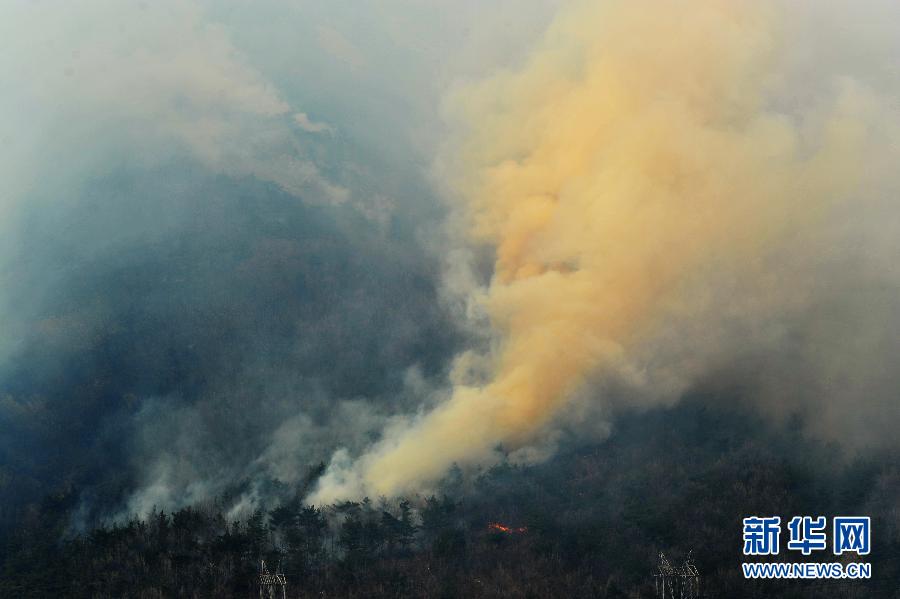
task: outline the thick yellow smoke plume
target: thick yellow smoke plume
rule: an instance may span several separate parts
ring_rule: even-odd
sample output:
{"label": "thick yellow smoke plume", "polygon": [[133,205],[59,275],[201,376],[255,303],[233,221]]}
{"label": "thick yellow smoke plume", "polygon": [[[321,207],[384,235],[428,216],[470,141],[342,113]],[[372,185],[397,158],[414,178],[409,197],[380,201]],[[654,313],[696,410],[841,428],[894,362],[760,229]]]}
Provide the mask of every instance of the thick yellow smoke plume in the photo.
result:
{"label": "thick yellow smoke plume", "polygon": [[457,386],[445,403],[385,439],[354,463],[334,464],[311,501],[324,502],[344,496],[400,493],[441,476],[454,463],[477,463],[500,445],[507,449],[523,445],[552,420],[584,382],[621,358],[659,315],[660,306],[677,287],[701,267],[753,260],[763,248],[808,223],[851,188],[860,167],[858,149],[865,131],[858,115],[860,98],[847,89],[826,106],[793,107],[791,117],[772,106],[772,91],[779,86],[780,27],[777,7],[758,1],[722,0],[613,0],[568,6],[524,67],[461,90],[449,103],[465,133],[453,144],[452,189],[470,243],[495,248],[494,278],[480,296],[496,339],[489,360],[490,381],[478,386]]}

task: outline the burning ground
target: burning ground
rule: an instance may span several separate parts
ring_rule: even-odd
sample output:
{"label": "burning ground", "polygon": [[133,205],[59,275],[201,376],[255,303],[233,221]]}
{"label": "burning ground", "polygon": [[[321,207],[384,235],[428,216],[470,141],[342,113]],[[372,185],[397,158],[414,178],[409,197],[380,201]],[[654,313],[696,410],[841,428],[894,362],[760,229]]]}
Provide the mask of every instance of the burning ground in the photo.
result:
{"label": "burning ground", "polygon": [[[692,549],[707,595],[721,597],[891,597],[900,571],[900,531],[894,510],[900,483],[896,452],[847,462],[834,447],[798,435],[799,422],[776,428],[746,410],[722,407],[712,394],[689,398],[674,409],[656,409],[620,420],[617,434],[605,442],[573,445],[539,466],[497,466],[474,481],[448,479],[437,497],[411,496],[405,499],[368,499],[313,508],[303,504],[303,489],[274,509],[234,521],[220,511],[229,503],[211,503],[107,526],[61,544],[52,541],[67,524],[68,511],[77,504],[77,489],[51,496],[24,517],[19,532],[6,542],[0,592],[10,596],[159,596],[240,597],[254,591],[257,555],[283,566],[290,597],[545,597],[653,597],[653,574],[659,550],[676,560]],[[874,531],[873,579],[865,583],[747,582],[740,576],[742,515],[764,509],[779,513],[872,514]],[[321,470],[312,470],[304,488],[314,487]]]}

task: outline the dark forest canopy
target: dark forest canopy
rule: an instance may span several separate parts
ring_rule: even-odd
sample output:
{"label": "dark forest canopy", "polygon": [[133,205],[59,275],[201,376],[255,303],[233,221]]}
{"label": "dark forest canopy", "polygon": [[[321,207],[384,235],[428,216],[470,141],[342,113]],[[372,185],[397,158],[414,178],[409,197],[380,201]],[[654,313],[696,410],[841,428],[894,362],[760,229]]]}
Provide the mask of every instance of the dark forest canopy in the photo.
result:
{"label": "dark forest canopy", "polygon": [[[20,597],[246,597],[254,593],[258,560],[282,564],[291,597],[650,597],[657,552],[662,551],[680,560],[692,549],[708,597],[893,597],[900,572],[900,526],[891,507],[900,489],[898,462],[887,459],[842,460],[835,448],[802,438],[795,424],[777,428],[739,409],[716,407],[711,397],[625,419],[607,442],[574,447],[541,466],[498,466],[470,484],[452,476],[439,496],[389,500],[375,499],[316,507],[302,504],[302,490],[293,498],[233,520],[214,502],[101,526],[74,535],[70,528],[78,489],[65,488],[20,512],[15,529],[5,531],[0,559],[0,595]],[[873,516],[873,580],[866,582],[747,582],[741,576],[740,518],[752,513],[837,515],[864,513]],[[518,530],[506,533],[490,525],[496,521]],[[322,468],[310,468],[310,484]]]}

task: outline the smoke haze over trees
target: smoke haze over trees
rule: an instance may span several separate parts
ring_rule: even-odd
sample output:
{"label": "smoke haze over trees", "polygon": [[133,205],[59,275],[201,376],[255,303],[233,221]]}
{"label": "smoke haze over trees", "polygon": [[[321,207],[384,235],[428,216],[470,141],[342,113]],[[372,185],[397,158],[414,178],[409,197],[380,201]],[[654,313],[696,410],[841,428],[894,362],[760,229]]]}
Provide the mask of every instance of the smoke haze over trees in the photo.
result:
{"label": "smoke haze over trees", "polygon": [[[61,543],[55,541],[78,502],[75,489],[49,496],[23,519],[20,530],[5,542],[0,589],[3,595],[97,597],[142,596],[243,597],[253,593],[258,558],[283,566],[290,597],[338,596],[343,597],[653,597],[651,574],[659,551],[680,560],[691,550],[701,573],[704,592],[713,597],[893,597],[900,570],[900,531],[893,511],[899,484],[895,453],[862,460],[844,461],[833,447],[797,436],[797,423],[779,429],[742,410],[720,409],[712,396],[691,398],[675,409],[658,409],[620,422],[619,434],[605,442],[571,446],[541,466],[497,466],[470,484],[449,481],[438,496],[344,502],[318,508],[304,505],[301,492],[272,509],[229,519],[220,502],[147,515],[103,527]],[[872,581],[745,581],[740,575],[740,517],[761,510],[783,513],[872,514],[875,531]],[[321,469],[305,482],[311,485]]]}

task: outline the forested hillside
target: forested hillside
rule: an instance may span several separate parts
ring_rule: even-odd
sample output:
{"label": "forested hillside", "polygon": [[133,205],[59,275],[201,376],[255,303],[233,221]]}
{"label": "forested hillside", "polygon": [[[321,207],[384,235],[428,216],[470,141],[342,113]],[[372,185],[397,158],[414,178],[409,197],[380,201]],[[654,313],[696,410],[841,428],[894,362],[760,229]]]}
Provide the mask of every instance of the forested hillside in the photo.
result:
{"label": "forested hillside", "polygon": [[[5,597],[254,597],[259,560],[265,559],[273,571],[279,562],[288,579],[288,597],[650,597],[658,552],[665,551],[674,563],[692,550],[708,597],[895,597],[900,573],[900,529],[897,509],[900,473],[895,461],[861,458],[844,464],[828,446],[798,437],[795,426],[771,426],[740,410],[712,408],[708,397],[671,410],[659,410],[626,419],[607,441],[578,447],[538,466],[499,466],[470,482],[457,471],[438,496],[388,500],[375,498],[320,507],[304,506],[299,495],[232,520],[213,504],[151,514],[78,532],[71,529],[77,489],[63,489],[22,512],[17,528],[4,534],[0,594]],[[741,518],[749,514],[817,514],[825,505],[831,514],[870,514],[873,518],[873,579],[869,582],[747,582],[741,576]],[[312,467],[310,485],[322,468]]]}

